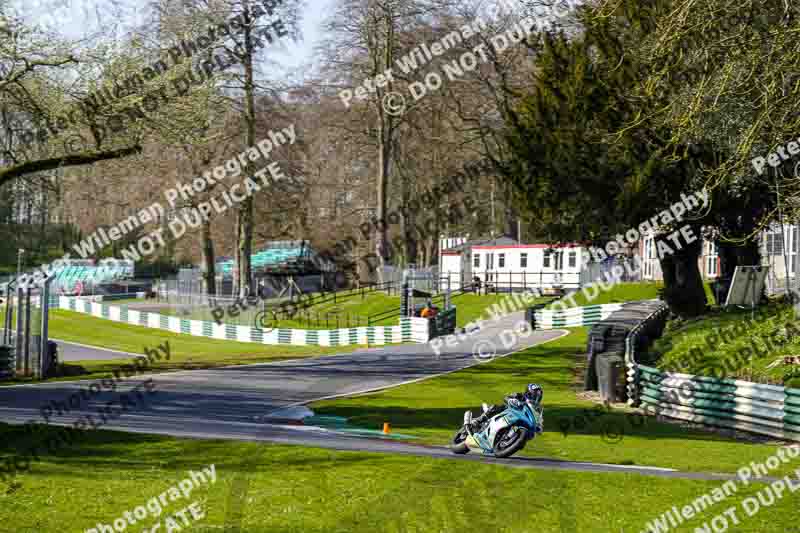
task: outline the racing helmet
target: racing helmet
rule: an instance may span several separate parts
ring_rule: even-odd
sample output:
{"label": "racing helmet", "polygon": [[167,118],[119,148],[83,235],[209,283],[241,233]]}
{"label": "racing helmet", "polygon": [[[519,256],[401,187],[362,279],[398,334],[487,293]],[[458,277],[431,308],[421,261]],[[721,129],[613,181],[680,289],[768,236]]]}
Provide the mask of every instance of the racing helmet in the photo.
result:
{"label": "racing helmet", "polygon": [[524,395],[526,399],[531,401],[535,405],[540,405],[542,401],[543,397],[543,391],[542,387],[537,384],[530,383],[527,387]]}

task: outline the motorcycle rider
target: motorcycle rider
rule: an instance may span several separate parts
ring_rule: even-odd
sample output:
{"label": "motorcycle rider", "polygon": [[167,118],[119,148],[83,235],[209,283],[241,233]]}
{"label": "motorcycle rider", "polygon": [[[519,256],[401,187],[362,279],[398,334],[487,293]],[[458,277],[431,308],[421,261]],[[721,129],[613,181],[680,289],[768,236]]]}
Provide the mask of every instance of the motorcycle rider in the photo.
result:
{"label": "motorcycle rider", "polygon": [[[480,427],[486,421],[505,410],[505,404],[514,407],[518,407],[527,400],[530,400],[539,418],[541,427],[543,412],[541,405],[543,397],[543,388],[537,384],[531,383],[527,385],[525,392],[521,393],[513,393],[505,396],[503,405],[492,405],[480,416],[472,421],[475,427]],[[541,432],[543,428],[539,427],[537,432]]]}

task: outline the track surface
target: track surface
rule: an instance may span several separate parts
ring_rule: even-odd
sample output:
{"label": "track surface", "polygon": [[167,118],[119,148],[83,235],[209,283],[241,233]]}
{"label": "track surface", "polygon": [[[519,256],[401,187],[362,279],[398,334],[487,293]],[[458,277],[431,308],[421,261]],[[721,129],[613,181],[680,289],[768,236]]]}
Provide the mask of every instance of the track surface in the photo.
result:
{"label": "track surface", "polygon": [[60,361],[77,361],[100,360],[126,359],[130,359],[138,355],[125,352],[77,343],[65,341],[58,339],[50,339],[58,343],[58,356]]}
{"label": "track surface", "polygon": [[[504,349],[500,336],[503,331],[512,330],[523,315],[515,314],[496,322],[450,346],[443,346],[438,356],[430,345],[417,344],[360,350],[349,354],[213,369],[175,372],[132,378],[118,384],[117,392],[103,391],[67,414],[53,417],[50,422],[70,424],[84,414],[96,414],[96,410],[107,402],[117,399],[120,393],[131,389],[151,378],[156,384],[151,406],[121,418],[109,427],[139,429],[142,425],[128,420],[138,417],[157,430],[162,423],[171,426],[176,419],[204,422],[250,422],[285,407],[328,397],[378,389],[458,370],[478,364],[480,360],[473,356],[473,345],[479,340],[485,348],[488,342],[496,345],[499,356],[565,335],[564,331],[535,331]],[[0,421],[39,419],[39,407],[52,401],[64,402],[77,391],[88,386],[92,382],[72,381],[0,388]],[[92,350],[130,361],[129,354],[64,343],[68,350],[88,354]]]}
{"label": "track surface", "polygon": [[[424,446],[383,439],[367,439],[320,428],[290,425],[277,419],[286,408],[325,398],[376,390],[459,370],[481,363],[472,353],[476,343],[482,343],[484,355],[494,345],[501,356],[563,336],[565,331],[537,331],[504,346],[523,314],[517,313],[495,322],[449,346],[443,346],[438,356],[429,345],[403,345],[358,351],[348,354],[273,363],[179,372],[132,378],[118,384],[117,392],[104,391],[86,400],[77,408],[58,416],[55,409],[48,423],[68,426],[87,414],[99,420],[98,411],[109,400],[119,405],[120,394],[141,385],[147,379],[153,379],[156,388],[145,404],[123,414],[102,428],[138,433],[160,434],[181,437],[268,441],[278,443],[357,451],[395,453],[463,460],[478,460],[512,467],[607,472],[634,472],[649,475],[695,479],[729,479],[728,475],[678,472],[659,468],[596,464],[520,457],[503,460],[474,455],[456,456],[443,447]],[[52,401],[68,404],[71,396],[92,382],[78,381],[6,387],[0,388],[0,422],[23,423],[30,420],[44,422],[39,409]],[[71,352],[83,358],[94,348],[65,343]],[[127,354],[95,349],[98,355],[110,354],[112,358],[126,358]]]}

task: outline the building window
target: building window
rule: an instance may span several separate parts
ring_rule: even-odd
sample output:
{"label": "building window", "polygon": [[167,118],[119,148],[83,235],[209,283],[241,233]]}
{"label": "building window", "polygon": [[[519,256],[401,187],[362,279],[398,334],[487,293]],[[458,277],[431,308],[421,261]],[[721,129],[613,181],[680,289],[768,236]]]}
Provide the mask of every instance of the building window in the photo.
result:
{"label": "building window", "polygon": [[552,251],[548,250],[544,252],[543,263],[543,267],[546,268],[551,268],[551,261]]}
{"label": "building window", "polygon": [[577,251],[574,250],[569,252],[568,261],[568,266],[571,268],[575,268],[577,264]]}
{"label": "building window", "polygon": [[475,268],[479,268],[480,266],[480,258],[479,254],[476,253],[473,258],[473,267]]}
{"label": "building window", "polygon": [[504,253],[500,253],[499,255],[498,253],[498,268],[504,268],[505,266],[505,255]]}
{"label": "building window", "polygon": [[520,258],[520,267],[523,268],[527,268],[528,264],[528,254],[526,253],[521,253]]}
{"label": "building window", "polygon": [[706,275],[709,277],[717,277],[717,256],[707,256],[706,261]]}
{"label": "building window", "polygon": [[555,270],[563,270],[563,253],[562,251],[558,251],[554,253],[555,257]]}
{"label": "building window", "polygon": [[781,232],[777,231],[778,232],[773,232],[767,233],[766,250],[767,255],[773,256],[782,255],[783,251],[783,244]]}
{"label": "building window", "polygon": [[706,277],[716,277],[718,274],[718,251],[716,243],[712,242],[706,242]]}

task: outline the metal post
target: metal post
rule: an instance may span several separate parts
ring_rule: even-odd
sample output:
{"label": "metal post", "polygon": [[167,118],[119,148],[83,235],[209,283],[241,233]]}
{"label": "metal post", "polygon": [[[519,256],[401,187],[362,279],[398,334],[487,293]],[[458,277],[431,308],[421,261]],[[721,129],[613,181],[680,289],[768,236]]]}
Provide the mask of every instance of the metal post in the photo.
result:
{"label": "metal post", "polygon": [[40,355],[40,363],[39,368],[40,376],[43,380],[47,376],[49,369],[44,363],[49,360],[45,354],[49,355],[47,351],[48,347],[48,340],[49,330],[48,326],[49,318],[49,308],[50,286],[53,277],[48,277],[43,281],[41,294],[43,299],[41,303],[41,332],[39,353]]}
{"label": "metal post", "polygon": [[5,294],[6,298],[5,307],[5,312],[3,332],[3,345],[9,345],[11,341],[11,331],[13,315],[12,296],[12,280],[6,283],[6,290]]}
{"label": "metal post", "polygon": [[30,325],[31,319],[31,314],[30,310],[31,304],[31,289],[30,285],[26,283],[24,301],[25,314],[24,319],[24,340],[23,344],[24,354],[24,375],[28,376],[33,372],[30,349],[31,339],[31,329]]}
{"label": "metal post", "polygon": [[25,250],[20,248],[19,250],[18,248],[18,265],[17,274],[17,278],[18,280],[21,274],[22,262],[25,251]]}
{"label": "metal post", "polygon": [[16,328],[15,351],[16,370],[19,374],[22,370],[23,342],[23,323],[24,317],[22,311],[23,291],[22,287],[18,283],[17,290],[17,294],[16,305],[17,309],[16,318]]}

